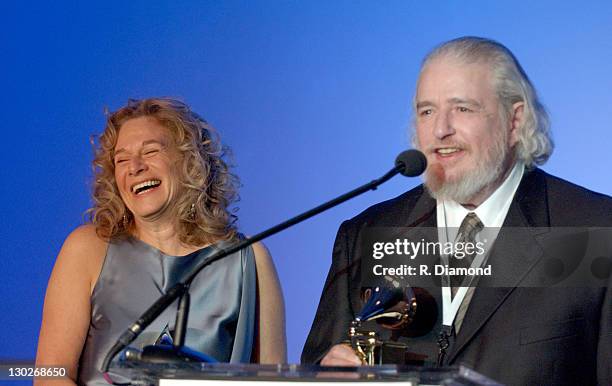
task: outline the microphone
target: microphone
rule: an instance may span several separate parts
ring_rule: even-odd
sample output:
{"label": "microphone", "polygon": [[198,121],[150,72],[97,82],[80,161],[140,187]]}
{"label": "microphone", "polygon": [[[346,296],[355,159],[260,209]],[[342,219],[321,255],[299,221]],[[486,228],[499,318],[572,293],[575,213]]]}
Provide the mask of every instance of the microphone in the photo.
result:
{"label": "microphone", "polygon": [[[141,332],[148,326],[175,300],[188,292],[189,286],[198,273],[207,266],[220,259],[225,257],[292,226],[363,193],[369,190],[376,190],[378,186],[398,174],[410,177],[418,176],[426,170],[427,162],[425,156],[420,151],[412,149],[403,152],[396,158],[395,166],[383,176],[290,219],[225,249],[221,249],[197,264],[184,276],[184,280],[180,281],[159,298],[146,312],[123,333],[104,358],[100,369],[107,375],[111,360],[117,353],[134,341]],[[174,346],[174,352],[180,352],[182,346]],[[175,326],[177,330],[184,331],[184,326]],[[181,316],[180,320],[187,321],[187,316]],[[182,337],[178,342],[183,342]]]}
{"label": "microphone", "polygon": [[414,177],[419,175],[423,173],[427,166],[427,160],[424,154],[419,151],[414,149],[410,149],[402,152],[397,157],[395,161],[395,166],[403,168],[398,172],[401,174],[408,177]]}

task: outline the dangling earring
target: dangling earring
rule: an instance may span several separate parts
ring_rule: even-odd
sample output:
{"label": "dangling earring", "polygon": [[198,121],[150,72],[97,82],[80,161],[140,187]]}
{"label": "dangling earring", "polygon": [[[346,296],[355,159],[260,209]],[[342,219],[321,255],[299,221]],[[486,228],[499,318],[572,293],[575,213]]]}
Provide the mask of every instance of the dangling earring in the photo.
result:
{"label": "dangling earring", "polygon": [[129,221],[127,215],[128,214],[124,214],[122,218],[123,226],[123,228],[127,230],[129,225]]}
{"label": "dangling earring", "polygon": [[196,214],[195,204],[193,203],[192,203],[190,208],[188,212],[188,218],[191,220],[195,220]]}

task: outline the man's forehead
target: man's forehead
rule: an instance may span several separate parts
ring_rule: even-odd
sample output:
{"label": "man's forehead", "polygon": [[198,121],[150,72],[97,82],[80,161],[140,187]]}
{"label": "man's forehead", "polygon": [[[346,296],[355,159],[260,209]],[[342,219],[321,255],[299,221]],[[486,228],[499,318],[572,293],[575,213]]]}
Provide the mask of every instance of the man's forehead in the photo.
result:
{"label": "man's forehead", "polygon": [[430,98],[441,99],[451,102],[475,100],[479,100],[479,97],[494,91],[491,81],[490,70],[488,65],[480,62],[468,63],[462,63],[456,60],[450,59],[438,59],[426,64],[421,72],[417,85],[416,94],[416,104],[427,101],[431,102]]}

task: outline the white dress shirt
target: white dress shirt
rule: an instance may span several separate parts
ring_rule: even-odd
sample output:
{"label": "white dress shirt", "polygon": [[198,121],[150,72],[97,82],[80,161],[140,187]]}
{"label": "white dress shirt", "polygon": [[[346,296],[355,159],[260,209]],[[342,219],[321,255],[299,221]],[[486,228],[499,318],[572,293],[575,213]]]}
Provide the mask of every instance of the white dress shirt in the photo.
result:
{"label": "white dress shirt", "polygon": [[[454,242],[460,226],[466,215],[471,212],[475,213],[486,228],[476,235],[476,241],[484,243],[485,254],[477,255],[473,262],[471,267],[479,267],[485,262],[488,253],[506,217],[515,194],[524,173],[524,166],[523,162],[517,162],[508,176],[500,186],[480,205],[472,211],[465,208],[457,202],[448,200],[437,200],[437,219],[438,234],[440,243]],[[458,332],[474,292],[473,288],[463,287],[459,288],[454,298],[451,299],[451,289],[445,285],[442,289],[443,309],[443,324],[448,325],[454,324],[455,331]]]}

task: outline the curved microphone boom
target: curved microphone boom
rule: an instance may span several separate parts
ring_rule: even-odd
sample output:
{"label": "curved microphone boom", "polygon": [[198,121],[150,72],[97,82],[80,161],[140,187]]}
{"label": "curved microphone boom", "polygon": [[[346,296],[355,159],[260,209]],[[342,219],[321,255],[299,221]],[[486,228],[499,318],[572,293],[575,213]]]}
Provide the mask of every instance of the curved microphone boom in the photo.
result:
{"label": "curved microphone boom", "polygon": [[166,308],[187,291],[191,282],[202,269],[214,262],[307,219],[363,193],[369,190],[374,190],[383,183],[398,174],[411,177],[417,176],[425,171],[427,164],[425,156],[418,150],[411,149],[400,153],[396,159],[394,167],[383,176],[301,214],[251,237],[241,241],[226,249],[222,249],[195,265],[193,269],[184,276],[184,280],[179,282],[171,288],[161,297],[135,322],[121,335],[119,339],[107,354],[103,361],[101,368],[103,373],[107,373],[112,359],[115,355],[137,338],[139,334],[157,318]]}

